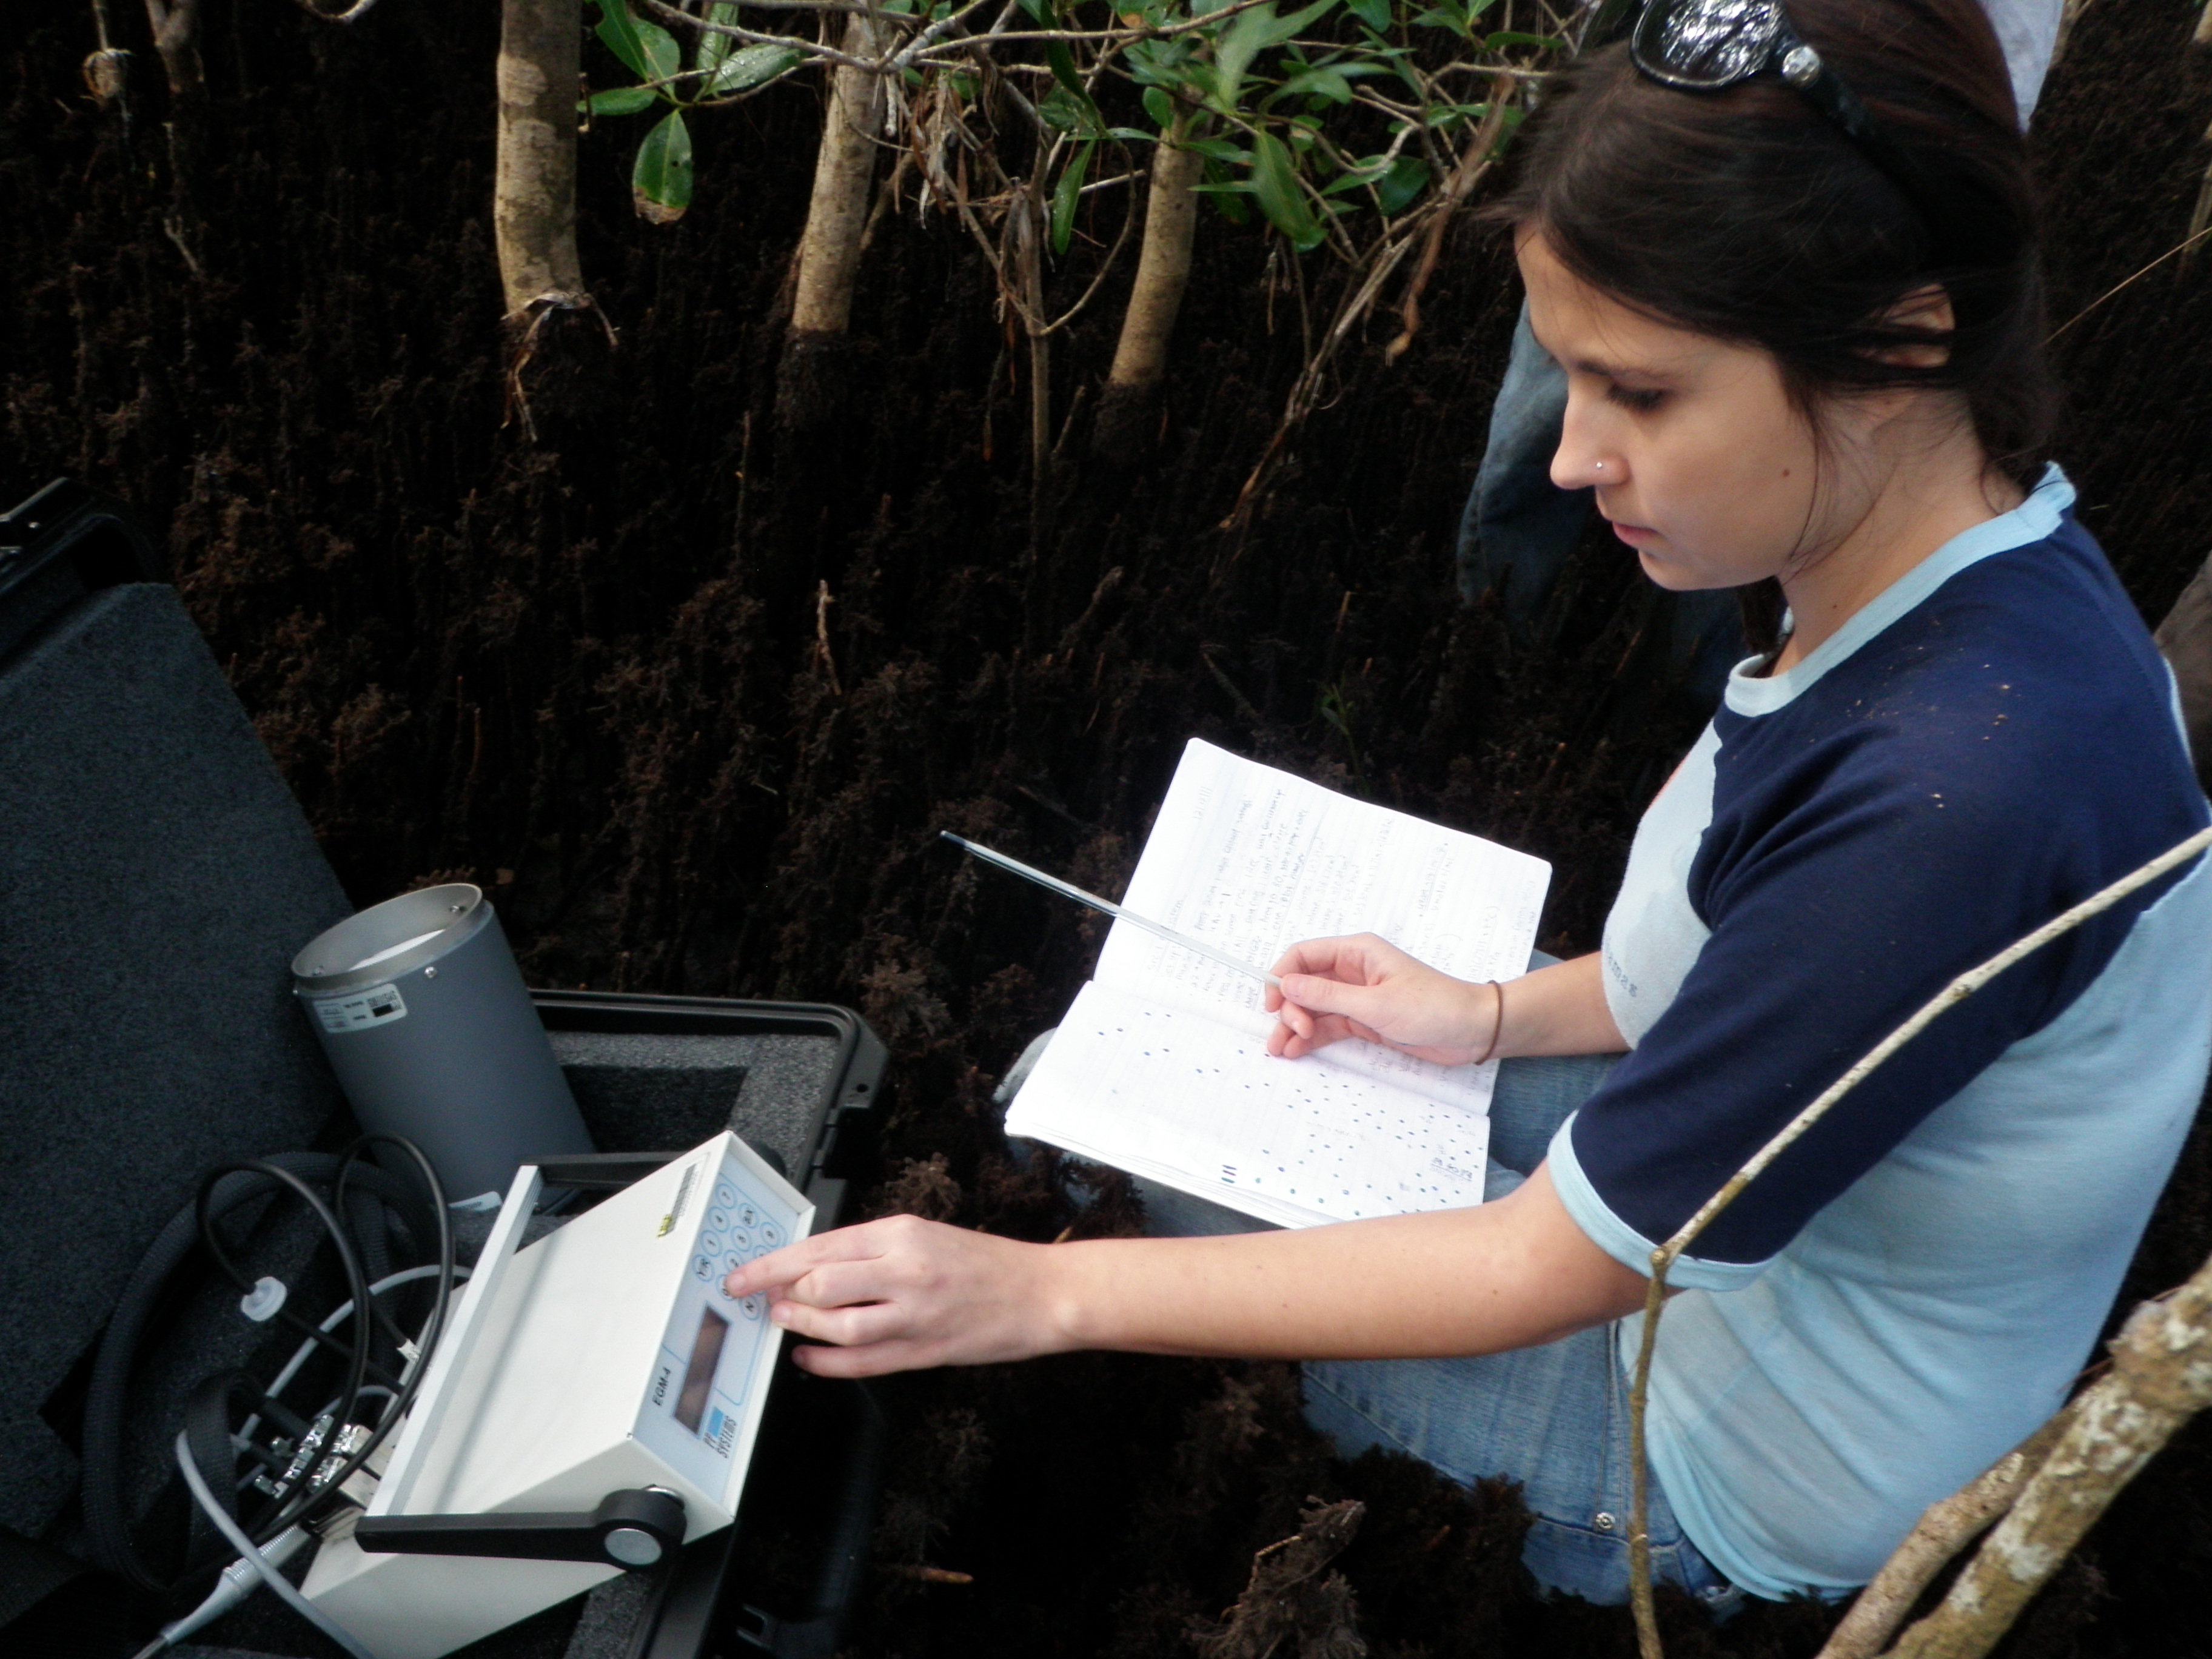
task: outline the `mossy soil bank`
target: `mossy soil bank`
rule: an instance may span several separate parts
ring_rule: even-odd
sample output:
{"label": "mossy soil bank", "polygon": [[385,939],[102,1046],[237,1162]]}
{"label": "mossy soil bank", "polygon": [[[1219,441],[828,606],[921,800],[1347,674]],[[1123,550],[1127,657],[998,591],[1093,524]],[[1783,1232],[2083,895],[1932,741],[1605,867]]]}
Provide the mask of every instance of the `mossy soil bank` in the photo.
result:
{"label": "mossy soil bank", "polygon": [[[1398,364],[1359,349],[1249,523],[1218,529],[1269,434],[1301,356],[1300,290],[1263,239],[1209,217],[1157,422],[1094,446],[1086,416],[1111,355],[1115,288],[1054,349],[1061,466],[1040,511],[1027,476],[1025,362],[994,313],[987,272],[955,224],[895,211],[876,227],[849,341],[817,349],[776,396],[789,259],[804,215],[817,103],[793,88],[698,124],[698,204],[673,228],[636,222],[626,201],[627,135],[584,137],[583,264],[604,317],[557,316],[512,377],[489,237],[495,22],[486,11],[393,0],[341,31],[269,0],[207,0],[208,100],[173,181],[156,58],[136,38],[130,125],[82,95],[82,18],[23,6],[0,21],[3,494],[72,471],[136,507],[356,899],[456,877],[488,887],[542,982],[854,1003],[896,1050],[878,1209],[899,1206],[1041,1238],[1136,1224],[1118,1188],[1079,1216],[1006,1163],[986,1103],[996,1074],[1082,979],[1096,922],[957,859],[933,838],[945,827],[1118,891],[1184,738],[1194,734],[1553,859],[1545,945],[1589,945],[1637,812],[1697,726],[1665,680],[1663,643],[1617,548],[1586,545],[1537,642],[1453,599],[1450,546],[1516,302],[1504,250],[1462,223]],[[1379,1655],[1632,1652],[1626,1613],[1537,1602],[1515,1563],[1521,1519],[1508,1492],[1459,1492],[1403,1462],[1335,1462],[1302,1428],[1286,1368],[1085,1356],[912,1380],[854,1653],[1162,1656],[1191,1652],[1310,1497],[1368,1505],[1284,1652],[1342,1653],[1354,1627]],[[2212,289],[2203,265],[2170,260],[2065,330],[2059,344],[2074,398],[2063,454],[2124,579],[2155,620],[2212,544]],[[2038,122],[2062,322],[2179,240],[2201,173],[2212,77],[2168,0],[2102,0],[2084,13]],[[2208,1435],[2193,1431],[2138,1480],[2012,1640],[2018,1655],[2202,1652],[2212,1624]],[[2212,1249],[2212,1182],[2193,1146],[2144,1247],[2130,1297],[2176,1283]],[[1674,1654],[1810,1655],[1831,1617],[1814,1607],[1757,1607],[1718,1632],[1670,1607]],[[1121,211],[1104,194],[1058,283],[1080,284]],[[1305,307],[1320,315],[1336,281],[1314,259]]]}

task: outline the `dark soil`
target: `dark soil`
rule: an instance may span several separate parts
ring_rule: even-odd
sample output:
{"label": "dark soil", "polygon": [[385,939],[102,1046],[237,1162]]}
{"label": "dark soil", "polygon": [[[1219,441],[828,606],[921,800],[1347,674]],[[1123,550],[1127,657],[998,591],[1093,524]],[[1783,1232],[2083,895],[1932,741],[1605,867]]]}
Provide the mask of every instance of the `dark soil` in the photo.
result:
{"label": "dark soil", "polygon": [[[512,378],[488,230],[495,9],[392,0],[342,30],[273,0],[205,0],[209,100],[190,133],[188,189],[172,190],[161,80],[137,7],[114,8],[134,52],[130,125],[83,96],[84,9],[15,7],[0,21],[0,258],[13,298],[0,313],[1,495],[74,471],[138,510],[351,893],[364,903],[434,878],[483,883],[541,982],[851,1002],[894,1047],[896,1089],[876,1210],[899,1205],[1033,1237],[1135,1225],[1119,1189],[1079,1218],[1006,1160],[986,1102],[998,1072],[1064,1006],[1099,942],[1095,923],[942,848],[946,827],[1115,892],[1190,734],[1553,859],[1547,947],[1592,943],[1636,813],[1698,723],[1664,683],[1644,594],[1612,548],[1584,549],[1542,648],[1514,647],[1492,613],[1452,599],[1449,551],[1516,301],[1502,249],[1462,224],[1423,304],[1419,341],[1395,368],[1361,349],[1248,525],[1219,532],[1300,361],[1299,295],[1260,236],[1210,217],[1152,445],[1091,444],[1085,417],[1111,353],[1115,290],[1055,343],[1061,476],[1040,515],[1030,498],[1025,366],[959,228],[905,210],[878,225],[851,340],[778,373],[786,273],[804,212],[817,104],[792,88],[697,123],[698,206],[672,228],[641,224],[628,208],[629,126],[586,137],[583,262],[603,313],[552,316]],[[1297,1534],[1310,1498],[1366,1505],[1307,1634],[1319,1654],[1355,1626],[1377,1655],[1632,1652],[1626,1612],[1538,1603],[1516,1562],[1522,1516],[1507,1491],[1458,1492],[1401,1460],[1332,1461],[1302,1425],[1288,1368],[1091,1356],[912,1379],[855,1653],[1178,1656],[1227,1642],[1257,1548]],[[2160,615],[2212,542],[2212,293],[2203,264],[2168,259],[2063,332],[2074,405],[2063,452],[2095,528],[2149,618]],[[2036,135],[2051,191],[2057,318],[2069,318],[2179,240],[2203,168],[2212,79],[2172,0],[2098,0],[2055,78]],[[2196,1654],[2212,1643],[2212,1439],[2200,1427],[2139,1478],[2007,1647],[2014,1656]],[[2212,1251],[2212,1159],[2193,1147],[2145,1245],[2130,1297],[2174,1283]],[[1831,1618],[1809,1606],[1757,1606],[1720,1632],[1670,1603],[1670,1654],[1809,1656]],[[1123,210],[1103,192],[1056,285],[1073,297]],[[1337,279],[1313,258],[1310,307],[1323,311]]]}

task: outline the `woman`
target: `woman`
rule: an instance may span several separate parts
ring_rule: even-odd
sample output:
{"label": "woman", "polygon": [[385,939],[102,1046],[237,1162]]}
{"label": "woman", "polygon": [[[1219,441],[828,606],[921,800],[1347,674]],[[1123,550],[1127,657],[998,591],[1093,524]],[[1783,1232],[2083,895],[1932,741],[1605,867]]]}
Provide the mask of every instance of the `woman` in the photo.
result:
{"label": "woman", "polygon": [[[836,1376],[1092,1347],[1307,1359],[1309,1411],[1343,1446],[1399,1445],[1457,1476],[1519,1479],[1537,1519],[1525,1559],[1541,1583],[1605,1601],[1626,1593],[1625,1385],[1650,1253],[1802,1106],[1950,978],[2203,824],[2164,667],[2043,453],[2051,410],[2029,190],[2003,61],[1975,0],[1659,1],[1632,38],[1580,66],[1533,122],[1524,178],[1505,203],[1536,337],[1567,373],[1570,399],[1553,477],[1595,496],[1647,574],[1668,589],[1779,589],[1786,631],[1732,676],[1722,710],[1644,816],[1600,952],[1498,986],[1456,982],[1368,938],[1307,942],[1285,954],[1274,1052],[1293,1060],[1333,1040],[1379,1041],[1449,1062],[1502,1056],[1492,1156],[1528,1177],[1480,1208],[1285,1232],[1032,1246],[898,1218],[823,1236],[748,1266],[732,1291],[772,1290],[806,1369]],[[1723,1606],[1739,1594],[1838,1593],[1866,1580],[1926,1504],[1972,1476],[2056,1407],[2087,1352],[2200,1097],[2212,1044],[2212,880],[2199,860],[2014,968],[1887,1064],[1753,1184],[1676,1265],[1651,1392],[1652,1537],[1659,1573]]]}

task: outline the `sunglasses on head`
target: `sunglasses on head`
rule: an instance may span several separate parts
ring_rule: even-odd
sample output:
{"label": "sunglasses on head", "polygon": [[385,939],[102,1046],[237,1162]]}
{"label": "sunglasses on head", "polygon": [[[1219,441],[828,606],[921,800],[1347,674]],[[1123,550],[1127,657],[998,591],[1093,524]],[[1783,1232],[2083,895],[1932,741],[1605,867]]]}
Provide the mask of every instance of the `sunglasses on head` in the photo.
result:
{"label": "sunglasses on head", "polygon": [[1644,6],[1629,39],[1632,64],[1646,77],[1667,87],[1690,92],[1718,92],[1773,69],[1848,137],[1909,198],[1929,230],[1942,222],[1938,198],[1923,170],[1885,134],[1863,102],[1796,31],[1778,0],[1651,0]]}

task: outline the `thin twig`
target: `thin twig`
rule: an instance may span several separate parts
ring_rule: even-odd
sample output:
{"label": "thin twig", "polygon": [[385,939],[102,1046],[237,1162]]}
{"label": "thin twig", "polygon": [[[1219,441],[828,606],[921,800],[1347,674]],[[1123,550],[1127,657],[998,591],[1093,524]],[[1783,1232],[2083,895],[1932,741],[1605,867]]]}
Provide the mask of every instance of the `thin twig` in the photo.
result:
{"label": "thin twig", "polygon": [[1412,246],[1427,220],[1417,212],[1402,234],[1387,239],[1370,252],[1371,268],[1341,307],[1319,349],[1308,360],[1286,402],[1285,411],[1255,466],[1247,478],[1232,508],[1216,528],[1227,532],[1241,524],[1270,475],[1291,434],[1315,406],[1321,380],[1338,347],[1357,322],[1366,314],[1380,289]]}
{"label": "thin twig", "polygon": [[2103,303],[2166,260],[2184,252],[2208,235],[2212,235],[2212,226],[2209,226],[2191,235],[2094,300],[2047,337],[2046,344],[2053,343]]}
{"label": "thin twig", "polygon": [[1133,195],[1116,239],[1082,295],[1066,311],[1040,331],[1048,335],[1057,331],[1073,320],[1086,308],[1117,263],[1119,258],[1140,216],[1139,205]]}
{"label": "thin twig", "polygon": [[816,653],[827,674],[833,696],[842,697],[842,693],[831,649],[827,621],[829,607],[835,602],[825,579],[818,581],[816,599]]}
{"label": "thin twig", "polygon": [[1384,349],[1385,362],[1393,364],[1409,348],[1419,325],[1419,301],[1439,258],[1443,234],[1458,207],[1492,163],[1504,124],[1512,85],[1502,76],[1493,82],[1488,109],[1444,190],[1442,210],[1432,217],[1419,260],[1399,307],[1403,330]]}

